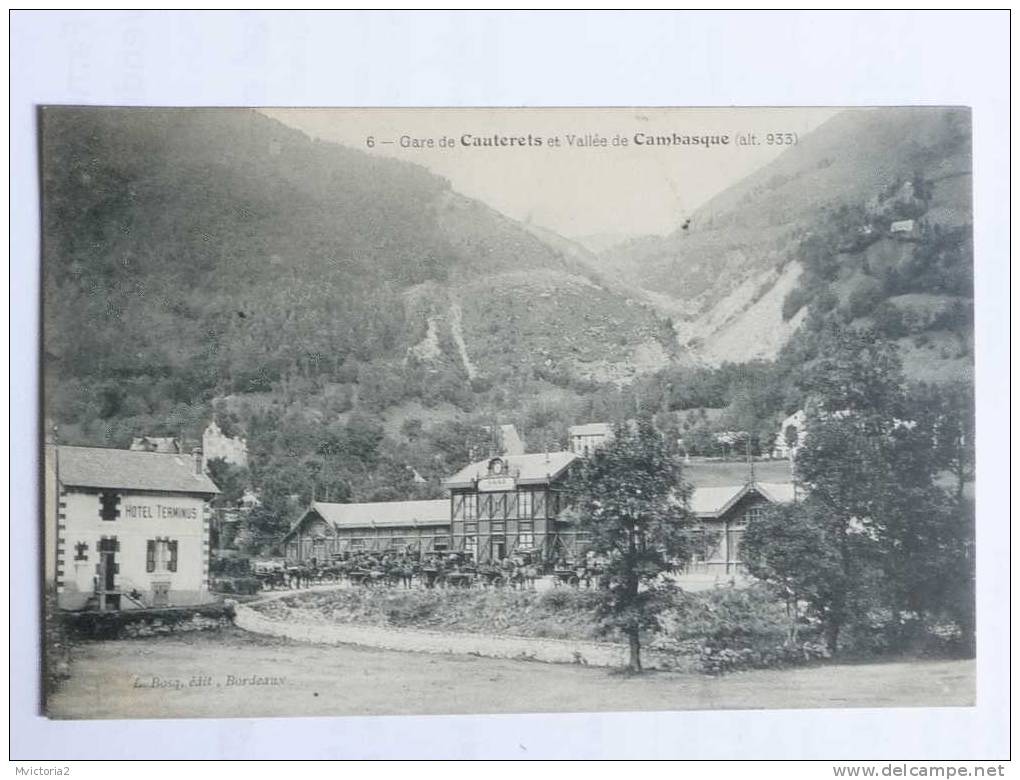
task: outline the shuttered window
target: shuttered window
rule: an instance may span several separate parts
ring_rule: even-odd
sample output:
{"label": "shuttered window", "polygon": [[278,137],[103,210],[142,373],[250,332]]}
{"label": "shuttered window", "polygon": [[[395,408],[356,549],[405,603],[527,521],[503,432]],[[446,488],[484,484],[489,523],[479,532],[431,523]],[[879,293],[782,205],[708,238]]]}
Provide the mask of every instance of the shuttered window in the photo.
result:
{"label": "shuttered window", "polygon": [[146,572],[152,572],[161,571],[176,572],[178,567],[178,540],[161,539],[147,540],[146,555]]}

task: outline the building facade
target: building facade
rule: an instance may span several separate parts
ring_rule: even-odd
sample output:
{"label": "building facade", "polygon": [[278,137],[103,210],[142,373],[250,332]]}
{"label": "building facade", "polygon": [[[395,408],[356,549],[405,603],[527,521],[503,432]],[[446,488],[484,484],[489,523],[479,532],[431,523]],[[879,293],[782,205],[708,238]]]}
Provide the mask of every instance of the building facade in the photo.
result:
{"label": "building facade", "polygon": [[578,531],[559,519],[566,506],[563,487],[571,466],[578,458],[572,451],[496,457],[472,463],[442,483],[450,491],[449,522],[454,550],[469,553],[477,562],[490,562],[527,553],[546,561],[576,556],[581,542]]}
{"label": "building facade", "polygon": [[[569,520],[565,485],[573,465],[583,457],[572,451],[494,456],[468,465],[442,483],[449,493],[448,500],[347,504],[313,503],[282,540],[288,562],[322,564],[337,556],[355,552],[424,554],[459,552],[482,564],[524,556],[543,563],[582,561],[588,549],[588,535]],[[685,565],[685,574],[732,577],[742,572],[741,543],[746,525],[769,504],[790,502],[796,498],[789,462],[769,460],[755,462],[703,459],[686,463],[683,477],[692,487],[686,508],[695,516],[696,554]],[[606,429],[594,430],[585,425],[581,436],[600,436],[599,440],[577,440],[576,445],[589,454],[607,441]]]}
{"label": "building facade", "polygon": [[773,503],[790,503],[796,499],[792,483],[770,483],[748,482],[737,486],[695,486],[690,497],[688,507],[697,520],[695,551],[684,572],[688,574],[704,574],[716,576],[729,576],[742,574],[744,570],[741,555],[741,543],[747,525]]}
{"label": "building facade", "polygon": [[573,426],[569,429],[570,451],[580,457],[586,457],[602,446],[614,436],[612,428],[608,423],[591,423]]}
{"label": "building facade", "polygon": [[202,434],[202,449],[206,460],[222,459],[227,463],[241,467],[246,468],[248,464],[248,454],[246,440],[242,437],[230,437],[224,434],[215,420],[210,422]]}
{"label": "building facade", "polygon": [[204,472],[201,452],[188,456],[170,453],[46,445],[47,545],[48,576],[53,578],[59,608],[113,610],[200,604],[208,601],[210,500],[219,490]]}
{"label": "building facade", "polygon": [[283,539],[284,556],[289,564],[324,565],[335,558],[357,553],[388,554],[420,554],[439,553],[451,550],[449,502],[442,500],[381,502],[348,504],[314,502],[291,528]]}

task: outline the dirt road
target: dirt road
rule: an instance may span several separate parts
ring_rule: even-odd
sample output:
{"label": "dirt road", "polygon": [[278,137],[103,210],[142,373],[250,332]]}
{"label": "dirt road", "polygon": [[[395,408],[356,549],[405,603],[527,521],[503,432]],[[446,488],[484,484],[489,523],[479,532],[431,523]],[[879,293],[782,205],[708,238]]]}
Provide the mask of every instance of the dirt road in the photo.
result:
{"label": "dirt road", "polygon": [[543,712],[892,706],[960,706],[974,704],[974,661],[927,661],[827,666],[787,670],[746,672],[712,679],[698,674],[656,672],[632,679],[603,669],[453,655],[430,655],[340,646],[332,647],[257,636],[234,629],[219,632],[84,644],[76,648],[71,677],[49,703],[52,716],[64,718],[123,718]]}

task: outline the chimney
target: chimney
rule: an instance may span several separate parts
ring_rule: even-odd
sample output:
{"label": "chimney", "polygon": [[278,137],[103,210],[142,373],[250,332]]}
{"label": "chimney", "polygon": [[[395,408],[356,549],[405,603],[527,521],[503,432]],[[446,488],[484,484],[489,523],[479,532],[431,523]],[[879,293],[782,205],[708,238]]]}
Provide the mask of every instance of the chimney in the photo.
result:
{"label": "chimney", "polygon": [[194,464],[195,474],[200,476],[204,474],[203,453],[201,447],[196,447],[192,449],[192,453]]}

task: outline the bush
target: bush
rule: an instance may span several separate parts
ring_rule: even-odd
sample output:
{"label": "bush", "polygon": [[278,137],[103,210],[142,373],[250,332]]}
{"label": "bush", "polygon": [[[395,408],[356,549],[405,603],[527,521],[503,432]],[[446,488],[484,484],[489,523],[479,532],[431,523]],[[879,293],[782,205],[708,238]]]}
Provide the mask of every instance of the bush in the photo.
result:
{"label": "bush", "polygon": [[251,574],[251,562],[249,558],[245,557],[241,558],[213,558],[210,567],[210,573],[215,576],[234,577],[243,577]]}
{"label": "bush", "polygon": [[105,612],[86,612],[64,613],[61,619],[70,636],[91,639],[115,639],[157,633],[168,633],[178,630],[187,630],[220,626],[232,621],[235,613],[233,605],[228,603],[173,608],[129,610]]}
{"label": "bush", "polygon": [[433,616],[436,607],[436,603],[422,602],[415,603],[411,602],[393,607],[386,611],[387,621],[391,624],[397,626],[412,626],[424,622]]}
{"label": "bush", "polygon": [[750,669],[772,668],[802,664],[827,658],[829,654],[824,644],[817,642],[804,642],[800,643],[788,643],[778,646],[754,647],[732,647],[710,644],[706,644],[702,649],[699,660],[703,673],[716,675],[728,672]]}
{"label": "bush", "polygon": [[889,301],[885,301],[876,308],[872,316],[876,330],[885,337],[894,339],[907,335],[907,324],[902,310]]}
{"label": "bush", "polygon": [[849,295],[848,302],[851,315],[855,318],[865,317],[871,313],[882,300],[884,295],[883,287],[879,281],[871,277],[865,277],[857,284]]}
{"label": "bush", "polygon": [[595,608],[600,593],[596,591],[560,587],[545,591],[540,597],[540,603],[543,608],[550,611],[568,610],[573,611],[587,611]]}
{"label": "bush", "polygon": [[257,577],[224,577],[211,580],[211,590],[218,593],[227,594],[253,595],[259,592],[262,586],[261,582]]}
{"label": "bush", "polygon": [[44,595],[44,639],[43,652],[44,694],[54,693],[62,681],[69,677],[70,661],[70,638],[66,623],[62,621],[57,613],[55,588],[47,586]]}
{"label": "bush", "polygon": [[689,645],[692,640],[697,643],[701,668],[705,673],[716,674],[740,669],[776,667],[803,663],[825,657],[824,645],[817,643],[817,628],[807,623],[797,625],[798,639],[792,637],[794,627],[784,605],[763,587],[757,585],[746,588],[721,588],[696,594],[682,593],[677,600],[675,618],[677,626],[669,633],[678,646]]}

